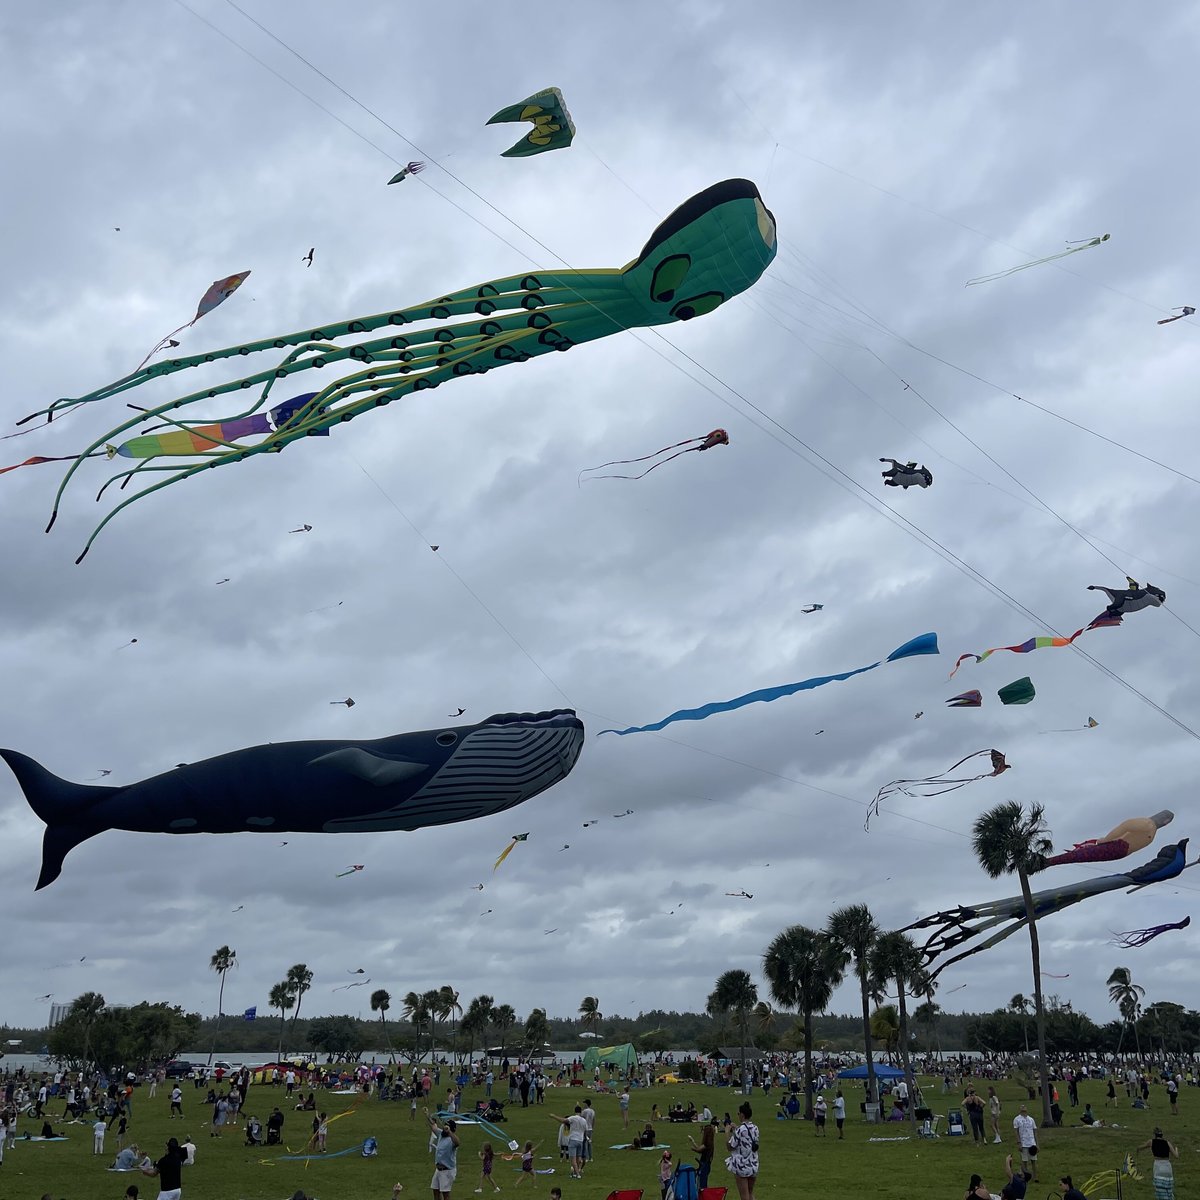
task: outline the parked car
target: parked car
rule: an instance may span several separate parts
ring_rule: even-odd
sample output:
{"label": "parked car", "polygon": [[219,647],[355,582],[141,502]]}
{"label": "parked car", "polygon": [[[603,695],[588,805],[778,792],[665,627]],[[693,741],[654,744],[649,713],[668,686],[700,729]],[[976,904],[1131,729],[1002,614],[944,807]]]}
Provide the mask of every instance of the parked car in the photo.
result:
{"label": "parked car", "polygon": [[166,1078],[179,1079],[189,1078],[197,1068],[197,1065],[185,1060],[172,1060],[166,1064],[165,1071]]}

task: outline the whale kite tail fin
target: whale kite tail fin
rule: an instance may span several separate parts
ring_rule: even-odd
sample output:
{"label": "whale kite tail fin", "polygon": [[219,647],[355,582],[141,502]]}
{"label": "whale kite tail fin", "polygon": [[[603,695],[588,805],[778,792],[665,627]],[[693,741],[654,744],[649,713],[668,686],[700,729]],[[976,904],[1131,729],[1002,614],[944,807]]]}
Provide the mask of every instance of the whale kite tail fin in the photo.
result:
{"label": "whale kite tail fin", "polygon": [[36,887],[38,891],[55,880],[60,874],[65,857],[73,848],[105,828],[89,817],[89,811],[98,800],[123,789],[117,787],[77,784],[59,778],[32,759],[15,751],[0,749],[0,755],[13,771],[31,808],[46,825],[43,842],[42,866]]}

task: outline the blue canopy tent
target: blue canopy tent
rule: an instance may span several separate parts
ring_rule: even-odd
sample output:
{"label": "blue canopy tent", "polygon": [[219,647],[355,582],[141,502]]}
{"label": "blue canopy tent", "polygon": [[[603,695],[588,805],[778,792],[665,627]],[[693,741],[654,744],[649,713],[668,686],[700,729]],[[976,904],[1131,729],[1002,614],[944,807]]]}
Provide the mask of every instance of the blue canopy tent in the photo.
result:
{"label": "blue canopy tent", "polygon": [[[904,1071],[886,1064],[874,1064],[873,1068],[875,1077],[880,1080],[895,1080],[904,1078]],[[867,1068],[865,1063],[839,1072],[836,1078],[841,1079],[863,1080],[867,1078]]]}

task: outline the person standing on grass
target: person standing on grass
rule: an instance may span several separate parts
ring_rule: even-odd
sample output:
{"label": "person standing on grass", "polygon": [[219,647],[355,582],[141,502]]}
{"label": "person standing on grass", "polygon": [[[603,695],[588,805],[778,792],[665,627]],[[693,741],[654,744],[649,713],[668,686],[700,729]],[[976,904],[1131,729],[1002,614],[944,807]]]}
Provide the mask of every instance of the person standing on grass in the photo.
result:
{"label": "person standing on grass", "polygon": [[426,1108],[425,1113],[431,1132],[437,1134],[437,1141],[435,1147],[435,1169],[431,1183],[433,1200],[450,1200],[452,1187],[456,1177],[457,1167],[456,1155],[460,1140],[456,1132],[456,1122],[451,1119],[440,1125],[436,1118],[430,1116]]}
{"label": "person standing on grass", "polygon": [[716,1119],[712,1118],[710,1113],[710,1120],[703,1126],[701,1142],[699,1147],[689,1133],[688,1139],[692,1149],[698,1151],[697,1170],[697,1179],[698,1189],[702,1190],[707,1187],[715,1150]]}
{"label": "person standing on grass", "polygon": [[1143,1150],[1150,1149],[1154,1158],[1153,1177],[1154,1192],[1156,1200],[1174,1200],[1174,1177],[1171,1159],[1180,1157],[1178,1148],[1165,1137],[1161,1128],[1155,1128],[1151,1139],[1137,1147],[1134,1151],[1135,1156]]}
{"label": "person standing on grass", "polygon": [[978,1096],[973,1087],[968,1087],[965,1094],[963,1104],[967,1111],[975,1145],[980,1145],[986,1142],[984,1130],[984,1103],[982,1097]]}
{"label": "person standing on grass", "polygon": [[582,1114],[586,1123],[586,1128],[584,1144],[584,1161],[591,1161],[593,1157],[593,1145],[596,1114],[589,1097],[583,1101],[583,1110]]}
{"label": "person standing on grass", "polygon": [[150,1177],[158,1177],[160,1181],[157,1200],[181,1200],[181,1172],[185,1160],[176,1138],[170,1138],[167,1143],[166,1152],[155,1164],[148,1166],[144,1164],[141,1169],[143,1174]]}
{"label": "person standing on grass", "polygon": [[106,1129],[106,1125],[103,1119],[97,1119],[93,1126],[93,1155],[102,1155],[104,1151],[104,1140]]}
{"label": "person standing on grass", "polygon": [[759,1129],[752,1121],[752,1108],[748,1101],[738,1106],[739,1123],[728,1137],[727,1146],[731,1152],[725,1164],[735,1178],[739,1200],[754,1200],[754,1191],[759,1168]]}
{"label": "person standing on grass", "polygon": [[492,1177],[494,1161],[494,1151],[490,1142],[485,1142],[479,1153],[481,1161],[481,1175],[480,1186],[475,1189],[475,1193],[483,1193],[485,1185],[490,1185],[493,1191],[502,1190]]}
{"label": "person standing on grass", "polygon": [[844,1140],[844,1128],[846,1108],[843,1094],[840,1088],[838,1088],[833,1103],[833,1109],[835,1121],[838,1132],[838,1140]]}
{"label": "person standing on grass", "polygon": [[571,1177],[577,1179],[582,1178],[584,1144],[587,1126],[580,1106],[576,1104],[574,1114],[568,1117],[560,1117],[550,1113],[551,1118],[567,1127],[567,1149],[571,1164]]}
{"label": "person standing on grass", "polygon": [[534,1157],[537,1146],[532,1142],[527,1140],[521,1155],[520,1175],[514,1186],[519,1186],[527,1180],[536,1187],[536,1178],[534,1164]]}
{"label": "person standing on grass", "polygon": [[1028,1113],[1026,1104],[1021,1104],[1018,1115],[1014,1118],[1013,1127],[1017,1135],[1022,1167],[1028,1181],[1037,1182],[1037,1160],[1038,1148],[1036,1140],[1037,1128],[1035,1121]]}
{"label": "person standing on grass", "polygon": [[988,1105],[993,1137],[993,1144],[1000,1144],[1002,1140],[999,1131],[999,1120],[1002,1110],[1001,1103],[994,1086],[988,1085]]}
{"label": "person standing on grass", "polygon": [[182,1091],[177,1083],[170,1094],[170,1120],[177,1116],[182,1120],[183,1119],[182,1106]]}
{"label": "person standing on grass", "polygon": [[629,1114],[630,1096],[628,1084],[623,1088],[619,1098],[619,1106],[622,1118],[623,1128],[627,1129],[629,1124]]}
{"label": "person standing on grass", "polygon": [[668,1148],[661,1153],[659,1168],[659,1176],[661,1200],[666,1200],[667,1193],[670,1187],[674,1166],[672,1162],[671,1152]]}

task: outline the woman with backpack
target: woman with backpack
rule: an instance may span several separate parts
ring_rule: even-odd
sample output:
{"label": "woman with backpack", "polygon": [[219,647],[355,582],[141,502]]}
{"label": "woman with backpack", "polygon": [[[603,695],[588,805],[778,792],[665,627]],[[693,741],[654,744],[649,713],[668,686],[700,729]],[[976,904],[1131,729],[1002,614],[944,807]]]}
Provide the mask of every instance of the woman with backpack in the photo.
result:
{"label": "woman with backpack", "polygon": [[754,1190],[759,1167],[759,1129],[752,1121],[752,1110],[749,1102],[743,1102],[738,1108],[739,1123],[729,1136],[727,1145],[732,1154],[726,1159],[726,1167],[735,1177],[739,1200],[754,1200]]}

